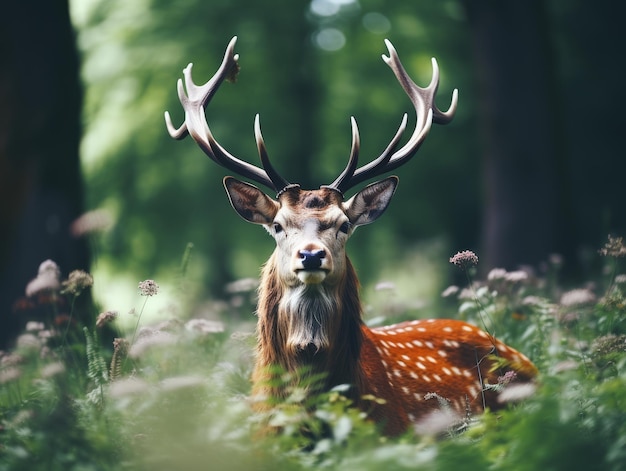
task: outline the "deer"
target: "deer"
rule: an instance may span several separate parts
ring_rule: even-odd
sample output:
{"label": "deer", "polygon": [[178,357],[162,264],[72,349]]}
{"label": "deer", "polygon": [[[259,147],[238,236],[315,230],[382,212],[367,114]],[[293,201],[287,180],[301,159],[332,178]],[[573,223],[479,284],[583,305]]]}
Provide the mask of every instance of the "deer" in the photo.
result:
{"label": "deer", "polygon": [[230,176],[224,177],[223,183],[232,208],[247,222],[263,226],[274,239],[277,246],[262,268],[257,303],[257,346],[252,378],[252,396],[261,399],[254,402],[261,411],[286,398],[290,385],[277,380],[277,371],[287,372],[297,385],[305,375],[321,374],[323,378],[320,391],[346,384],[353,405],[361,409],[389,436],[398,435],[441,406],[435,398],[444,399],[450,408],[462,416],[500,407],[496,385],[503,366],[520,381],[533,382],[538,370],[525,355],[505,344],[486,331],[464,321],[451,319],[419,319],[371,329],[365,324],[357,274],[346,253],[346,243],[357,227],[373,223],[385,212],[398,184],[398,176],[389,176],[365,186],[348,199],[345,194],[357,185],[398,168],[413,157],[424,141],[433,123],[448,124],[453,118],[457,108],[458,90],[454,89],[449,110],[442,112],[434,103],[439,81],[438,61],[432,58],[432,80],[425,89],[416,85],[406,72],[392,43],[385,39],[388,54],[382,56],[413,105],[416,115],[415,129],[405,145],[398,147],[408,121],[405,112],[398,130],[380,156],[359,167],[360,138],[356,120],[351,116],[352,143],[347,166],[333,182],[318,189],[306,190],[282,177],[271,164],[261,131],[258,113],[254,120],[254,132],[261,166],[256,166],[231,154],[214,139],[206,118],[206,108],[220,85],[237,71],[239,55],[234,53],[236,35],[228,45],[221,64],[214,76],[201,86],[193,83],[191,62],[183,71],[184,80],[178,79],[177,92],[186,117],[179,128],[173,125],[169,112],[165,112],[166,127],[171,137],[180,140],[190,135],[204,153],[217,164],[276,193],[274,198],[252,184]]}

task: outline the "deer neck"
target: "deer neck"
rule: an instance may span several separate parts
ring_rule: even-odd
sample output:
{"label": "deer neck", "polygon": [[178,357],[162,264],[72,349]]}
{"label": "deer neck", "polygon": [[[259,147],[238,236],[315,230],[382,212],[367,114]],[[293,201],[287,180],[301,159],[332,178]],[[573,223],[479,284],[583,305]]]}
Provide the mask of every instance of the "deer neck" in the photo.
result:
{"label": "deer neck", "polygon": [[346,259],[346,273],[335,285],[299,285],[291,288],[280,282],[273,256],[263,269],[257,313],[259,342],[257,362],[257,368],[265,368],[274,365],[300,379],[302,374],[325,374],[325,389],[342,383],[360,387],[362,374],[359,363],[360,348],[363,339],[358,280],[350,261]]}

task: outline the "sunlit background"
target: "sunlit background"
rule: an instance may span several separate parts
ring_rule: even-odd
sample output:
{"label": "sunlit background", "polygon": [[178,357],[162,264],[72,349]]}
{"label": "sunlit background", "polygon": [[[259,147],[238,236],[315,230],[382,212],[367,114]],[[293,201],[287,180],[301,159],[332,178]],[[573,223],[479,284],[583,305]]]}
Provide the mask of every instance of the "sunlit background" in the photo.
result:
{"label": "sunlit background", "polygon": [[[416,83],[428,84],[431,72],[430,56],[437,56],[441,66],[440,107],[447,109],[453,87],[461,88],[461,106],[455,122],[447,128],[436,126],[416,159],[398,171],[402,183],[390,210],[376,225],[358,230],[348,247],[371,303],[375,303],[378,291],[386,305],[391,298],[424,297],[424,306],[435,303],[447,277],[446,256],[455,248],[449,236],[452,227],[459,229],[455,243],[472,244],[477,222],[475,205],[457,210],[459,192],[475,200],[479,186],[469,117],[472,98],[463,92],[470,77],[464,70],[463,16],[455,1],[444,2],[416,17],[400,2],[380,4],[343,0],[313,0],[306,9],[296,5],[283,8],[286,21],[260,14],[261,4],[238,8],[213,2],[134,2],[72,1],[72,19],[78,31],[78,43],[83,56],[82,76],[85,88],[85,135],[80,146],[90,209],[105,209],[114,222],[110,231],[94,239],[94,292],[105,308],[123,309],[136,303],[136,282],[151,277],[162,285],[161,310],[170,314],[173,304],[184,311],[209,296],[225,297],[225,285],[240,278],[255,277],[274,244],[262,229],[245,224],[230,208],[220,181],[226,172],[204,156],[191,140],[173,142],[164,128],[163,111],[169,110],[175,122],[183,119],[174,84],[188,62],[193,62],[195,81],[204,82],[215,72],[230,38],[237,34],[241,70],[236,85],[224,84],[206,111],[209,123],[221,145],[249,161],[256,162],[252,125],[254,113],[259,112],[270,155],[286,178],[312,188],[332,181],[346,163],[350,142],[349,116],[356,116],[362,133],[362,160],[374,159],[392,138],[404,112],[414,119],[410,103],[380,56],[386,52],[383,39],[391,39]],[[194,244],[183,281],[180,268],[187,243]]]}

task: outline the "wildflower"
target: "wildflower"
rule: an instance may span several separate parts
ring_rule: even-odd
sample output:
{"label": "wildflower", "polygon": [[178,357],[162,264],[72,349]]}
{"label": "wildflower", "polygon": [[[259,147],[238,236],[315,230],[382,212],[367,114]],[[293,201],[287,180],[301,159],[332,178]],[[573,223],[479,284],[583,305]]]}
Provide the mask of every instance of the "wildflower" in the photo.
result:
{"label": "wildflower", "polygon": [[109,395],[113,398],[121,398],[140,394],[148,392],[150,388],[149,384],[145,381],[138,378],[132,377],[125,379],[121,379],[111,383],[109,390]]}
{"label": "wildflower", "polygon": [[608,238],[608,242],[604,246],[599,252],[602,256],[615,257],[626,257],[626,246],[624,246],[622,237],[613,237],[609,235]]}
{"label": "wildflower", "polygon": [[453,296],[453,295],[458,293],[459,291],[459,287],[455,285],[452,285],[448,287],[441,293],[442,298],[443,297],[448,297]]}
{"label": "wildflower", "polygon": [[113,226],[113,219],[111,214],[108,210],[102,209],[97,209],[95,210],[89,211],[83,214],[73,221],[70,227],[70,233],[75,237],[82,237],[82,236],[97,232],[104,232]]}
{"label": "wildflower", "polygon": [[498,397],[498,402],[502,403],[517,402],[521,401],[532,396],[536,390],[536,385],[532,383],[520,383],[518,384],[510,385],[501,392]]}
{"label": "wildflower", "polygon": [[224,325],[222,322],[209,320],[205,319],[191,319],[185,323],[185,329],[188,331],[202,334],[219,333],[224,331]]}
{"label": "wildflower", "polygon": [[162,347],[171,345],[177,343],[177,337],[170,333],[159,331],[142,330],[137,340],[130,349],[128,357],[137,358],[143,355],[147,351],[154,347],[160,346]]}
{"label": "wildflower", "polygon": [[128,349],[129,343],[125,338],[115,338],[113,342],[114,351],[117,352],[124,352]]}
{"label": "wildflower", "polygon": [[450,408],[439,410],[435,410],[429,413],[419,420],[415,425],[415,430],[418,434],[436,436],[448,431],[455,425],[461,421],[461,417]]}
{"label": "wildflower", "polygon": [[507,272],[504,277],[506,281],[513,283],[524,281],[528,279],[528,273],[524,271],[520,270],[519,270],[511,272]]}
{"label": "wildflower", "polygon": [[563,293],[560,299],[560,303],[562,306],[569,307],[579,305],[590,304],[596,302],[596,297],[593,292],[588,289],[576,289]]}
{"label": "wildflower", "polygon": [[42,291],[55,291],[59,289],[60,285],[60,270],[57,264],[51,260],[46,260],[40,264],[38,271],[37,277],[29,282],[26,288],[26,296],[30,297]]}
{"label": "wildflower", "polygon": [[28,332],[37,332],[42,331],[45,327],[45,326],[43,322],[29,321],[26,325],[25,330]]}
{"label": "wildflower", "polygon": [[626,284],[626,274],[620,274],[616,276],[614,281],[615,281],[616,284]]}
{"label": "wildflower", "polygon": [[157,294],[159,289],[159,285],[153,280],[148,279],[139,283],[138,287],[140,291],[140,295],[145,296],[153,296]]}
{"label": "wildflower", "polygon": [[396,289],[396,287],[394,283],[390,281],[383,281],[377,283],[374,288],[377,291],[392,291]]}
{"label": "wildflower", "polygon": [[37,350],[41,348],[42,344],[41,340],[36,336],[30,333],[26,333],[19,336],[16,341],[16,346],[18,350]]}
{"label": "wildflower", "polygon": [[118,312],[116,311],[105,311],[107,312],[100,313],[97,318],[96,321],[96,326],[97,328],[101,328],[105,325],[109,323],[114,321],[118,316]]}
{"label": "wildflower", "polygon": [[579,365],[577,361],[571,360],[564,360],[555,364],[552,370],[554,374],[556,374],[567,371],[576,369]]}
{"label": "wildflower", "polygon": [[626,335],[621,335],[609,334],[596,338],[593,342],[591,348],[596,355],[607,355],[614,352],[626,352]]}
{"label": "wildflower", "polygon": [[459,301],[460,300],[474,300],[475,296],[474,291],[470,288],[463,288],[460,292],[458,296]]}
{"label": "wildflower", "polygon": [[62,283],[63,288],[61,292],[63,294],[71,294],[77,296],[81,294],[83,290],[92,286],[93,284],[93,279],[91,275],[86,272],[82,270],[73,270],[69,275],[68,279]]}
{"label": "wildflower", "polygon": [[545,304],[545,300],[542,298],[538,296],[532,295],[527,295],[529,296],[525,296],[522,300],[522,305],[529,306],[537,306],[539,307]]}
{"label": "wildflower", "polygon": [[0,365],[3,367],[9,367],[18,365],[23,363],[25,359],[22,355],[15,353],[5,353],[0,358]]}
{"label": "wildflower", "polygon": [[469,250],[464,250],[466,251],[459,252],[449,259],[450,263],[454,264],[463,270],[467,269],[478,264],[478,256],[473,252]]}
{"label": "wildflower", "polygon": [[490,282],[491,281],[501,280],[505,278],[507,274],[507,270],[500,268],[494,268],[488,273],[487,278]]}
{"label": "wildflower", "polygon": [[18,368],[14,367],[11,367],[0,370],[0,384],[4,384],[13,381],[17,379],[21,376],[21,372]]}
{"label": "wildflower", "polygon": [[65,372],[65,366],[62,362],[58,362],[51,363],[44,366],[41,371],[41,376],[44,378],[50,378],[59,374]]}
{"label": "wildflower", "polygon": [[258,286],[259,282],[257,278],[242,278],[244,279],[237,280],[227,284],[225,287],[225,291],[230,294],[250,292],[255,290]]}
{"label": "wildflower", "polygon": [[503,375],[498,377],[498,384],[504,386],[514,381],[517,377],[517,373],[513,370],[509,370]]}

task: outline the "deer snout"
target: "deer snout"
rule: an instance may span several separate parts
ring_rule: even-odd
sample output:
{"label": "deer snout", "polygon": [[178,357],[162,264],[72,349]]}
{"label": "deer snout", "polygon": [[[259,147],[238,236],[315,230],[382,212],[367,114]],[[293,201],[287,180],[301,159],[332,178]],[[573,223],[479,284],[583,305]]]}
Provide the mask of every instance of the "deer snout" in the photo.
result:
{"label": "deer snout", "polygon": [[304,249],[298,251],[298,256],[300,257],[302,264],[304,270],[310,270],[321,269],[322,263],[326,256],[326,251],[323,249],[318,249],[310,250]]}
{"label": "deer snout", "polygon": [[292,260],[292,269],[302,283],[309,284],[318,284],[324,281],[324,280],[332,268],[332,258],[329,252],[324,247],[317,244],[310,244],[295,250]]}

